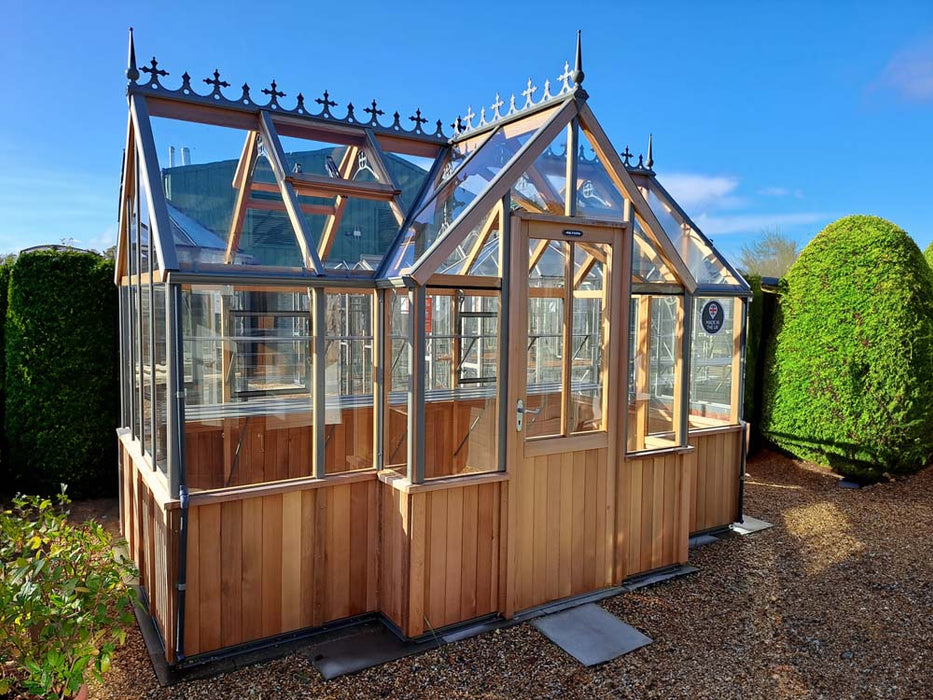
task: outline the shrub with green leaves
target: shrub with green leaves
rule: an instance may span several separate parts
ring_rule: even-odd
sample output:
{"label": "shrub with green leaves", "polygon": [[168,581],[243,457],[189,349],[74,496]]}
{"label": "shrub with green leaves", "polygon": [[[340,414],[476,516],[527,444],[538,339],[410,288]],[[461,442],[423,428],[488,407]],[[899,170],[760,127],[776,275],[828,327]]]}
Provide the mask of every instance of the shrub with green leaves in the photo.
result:
{"label": "shrub with green leaves", "polygon": [[832,468],[851,477],[873,479],[888,473],[908,473],[924,466],[933,450],[933,273],[913,240],[899,227],[878,217],[852,216],[831,223],[806,247],[781,284],[781,298],[775,321],[775,341],[770,344],[763,411],[763,432],[770,441],[795,455]]}
{"label": "shrub with green leaves", "polygon": [[933,242],[925,249],[923,254],[929,265],[933,268]]}
{"label": "shrub with green leaves", "polygon": [[98,679],[108,670],[114,650],[125,641],[126,628],[133,623],[132,607],[136,591],[125,582],[136,573],[131,563],[114,553],[110,538],[99,524],[91,522],[76,526],[69,523],[64,508],[69,503],[62,490],[57,507],[50,500],[34,496],[14,498],[13,507],[0,513],[0,695],[9,694],[15,698],[23,693],[46,698],[74,695],[89,675]]}
{"label": "shrub with green leaves", "polygon": [[42,252],[22,254],[14,263],[10,277],[6,326],[5,432],[7,443],[7,465],[16,489],[52,495],[62,482],[68,483],[72,494],[79,497],[115,494],[114,443],[119,410],[118,318],[117,295],[113,285],[113,261],[85,252]]}

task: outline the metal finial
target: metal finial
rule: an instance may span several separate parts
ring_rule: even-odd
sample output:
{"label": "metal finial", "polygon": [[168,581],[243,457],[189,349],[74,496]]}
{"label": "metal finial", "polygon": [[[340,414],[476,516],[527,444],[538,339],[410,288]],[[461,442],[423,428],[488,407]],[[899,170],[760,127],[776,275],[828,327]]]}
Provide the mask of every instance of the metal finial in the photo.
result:
{"label": "metal finial", "polygon": [[133,34],[133,28],[129,27],[128,64],[126,75],[129,80],[134,83],[140,78],[140,73],[137,67]]}
{"label": "metal finial", "polygon": [[493,119],[500,119],[500,110],[504,103],[501,99],[499,93],[496,93],[496,97],[495,101],[492,106],[494,112]]}
{"label": "metal finial", "polygon": [[547,78],[544,83],[544,91],[542,97],[542,101],[548,100],[552,98],[550,91],[550,82]]}
{"label": "metal finial", "polygon": [[169,75],[167,71],[158,68],[158,63],[157,58],[153,57],[148,67],[144,66],[141,71],[150,74],[150,84],[158,86],[159,84],[159,76],[163,77]]}
{"label": "metal finial", "polygon": [[485,107],[481,107],[480,118],[480,126],[484,126],[487,122],[485,112]]}
{"label": "metal finial", "polygon": [[268,106],[278,106],[278,98],[286,96],[284,92],[278,90],[276,81],[273,79],[271,82],[270,88],[264,88],[260,91],[265,95],[269,95],[271,99]]}
{"label": "metal finial", "polygon": [[537,91],[537,87],[535,87],[532,80],[529,76],[526,89],[521,93],[526,99],[524,107],[528,107],[534,104],[532,95]]}
{"label": "metal finial", "polygon": [[639,154],[638,162],[636,167],[640,169],[644,169],[644,165],[643,158],[642,154]]}
{"label": "metal finial", "polygon": [[419,107],[416,111],[415,115],[410,116],[409,120],[415,123],[414,132],[422,132],[422,125],[428,121],[426,118],[423,118]]}
{"label": "metal finial", "polygon": [[365,108],[364,112],[371,115],[370,124],[378,124],[377,117],[383,115],[385,112],[377,107],[377,101],[373,99],[370,107]]}
{"label": "metal finial", "polygon": [[562,84],[560,94],[562,94],[570,90],[569,80],[573,77],[573,73],[570,69],[569,62],[565,61],[564,71],[557,79],[562,81]]}
{"label": "metal finial", "polygon": [[213,93],[219,94],[221,87],[229,87],[229,83],[226,81],[220,80],[219,70],[215,69],[212,79],[207,78],[203,79],[203,82],[213,87]]}
{"label": "metal finial", "polygon": [[330,107],[334,107],[338,104],[334,101],[330,100],[329,92],[325,90],[322,98],[316,98],[315,102],[323,107],[322,111],[320,116],[332,116],[330,112]]}
{"label": "metal finial", "polygon": [[511,115],[517,111],[516,100],[515,94],[513,92],[510,99],[510,106],[507,115]]}
{"label": "metal finial", "polygon": [[652,169],[654,163],[653,156],[653,152],[652,135],[653,134],[649,133],[649,137],[647,149],[647,156],[645,160],[645,165],[649,170]]}
{"label": "metal finial", "polygon": [[471,106],[468,106],[468,109],[465,115],[466,125],[466,129],[472,129],[473,127],[472,121],[476,115],[473,111]]}
{"label": "metal finial", "polygon": [[620,154],[622,156],[624,164],[627,168],[631,165],[630,160],[635,154],[631,153],[628,146],[626,146],[625,151]]}
{"label": "metal finial", "polygon": [[581,30],[577,30],[577,35],[576,52],[574,70],[572,78],[575,85],[578,86],[582,85],[585,77],[583,70],[582,61],[581,38]]}

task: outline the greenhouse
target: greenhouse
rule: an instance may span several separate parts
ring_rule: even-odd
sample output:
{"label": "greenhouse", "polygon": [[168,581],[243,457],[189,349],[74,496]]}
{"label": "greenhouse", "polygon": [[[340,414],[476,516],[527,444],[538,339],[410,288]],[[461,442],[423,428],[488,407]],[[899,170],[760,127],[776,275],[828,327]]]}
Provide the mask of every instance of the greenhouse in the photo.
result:
{"label": "greenhouse", "polygon": [[430,127],[421,113],[388,115],[374,100],[361,110],[331,97],[289,97],[273,82],[263,90],[233,88],[217,71],[205,78],[169,75],[155,59],[138,68],[131,36],[127,88],[129,112],[122,177],[116,281],[121,301],[122,423],[120,430],[121,521],[168,664],[180,664],[339,621],[378,617],[407,639],[490,616],[510,617],[537,606],[618,585],[629,578],[687,561],[690,534],[722,528],[741,518],[746,427],[742,420],[744,333],[749,287],[656,180],[650,139],[644,157],[617,151],[588,105],[580,48],[559,77],[478,110]]}

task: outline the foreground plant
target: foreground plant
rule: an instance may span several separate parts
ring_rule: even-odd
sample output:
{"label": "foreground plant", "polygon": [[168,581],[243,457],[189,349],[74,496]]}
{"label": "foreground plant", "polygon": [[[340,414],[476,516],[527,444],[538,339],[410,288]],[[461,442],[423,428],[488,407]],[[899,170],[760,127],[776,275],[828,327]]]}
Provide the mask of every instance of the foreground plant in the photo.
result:
{"label": "foreground plant", "polygon": [[132,607],[136,591],[126,583],[136,573],[132,563],[114,553],[110,538],[98,523],[90,522],[77,526],[67,523],[68,500],[63,488],[56,505],[47,498],[18,496],[13,501],[13,507],[0,513],[0,696],[28,694],[46,698],[71,696],[78,692],[88,675],[98,679],[109,669],[114,650],[125,642],[126,630],[133,620]]}

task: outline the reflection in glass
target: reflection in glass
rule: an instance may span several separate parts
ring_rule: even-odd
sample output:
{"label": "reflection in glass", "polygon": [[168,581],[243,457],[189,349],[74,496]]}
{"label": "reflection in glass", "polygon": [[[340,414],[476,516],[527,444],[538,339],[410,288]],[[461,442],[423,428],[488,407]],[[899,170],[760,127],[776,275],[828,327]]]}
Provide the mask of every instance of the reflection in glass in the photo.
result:
{"label": "reflection in glass", "polygon": [[[736,319],[741,319],[742,300],[735,298],[717,298],[701,297],[695,299],[693,310],[693,321],[690,372],[690,400],[689,427],[698,429],[730,424],[737,421],[738,414],[732,405],[733,393],[733,368],[735,344]],[[704,308],[711,302],[715,302],[722,311],[722,324],[718,331],[710,333],[703,323]],[[709,328],[716,329],[715,323]]]}
{"label": "reflection in glass", "polygon": [[562,385],[564,349],[564,314],[570,250],[570,244],[562,241],[529,239],[530,273],[528,292],[528,323],[527,378],[525,431],[528,437],[554,436],[563,434],[562,417],[563,389]]}
{"label": "reflection in glass", "polygon": [[668,296],[632,295],[629,355],[630,359],[628,403],[629,407],[627,447],[631,451],[676,446],[678,440],[676,418],[679,399],[677,389],[681,379],[678,358],[681,351],[678,335],[681,319],[682,296]]}
{"label": "reflection in glass", "polygon": [[608,246],[604,244],[573,244],[574,254],[574,288],[572,306],[571,400],[570,405],[571,414],[568,426],[570,433],[603,429],[603,396],[602,361],[604,318],[605,266],[608,255]]}
{"label": "reflection in glass", "polygon": [[462,289],[429,289],[426,298],[425,341],[425,478],[438,478],[458,474],[494,471],[498,466],[498,365],[499,293],[482,294]]}
{"label": "reflection in glass", "polygon": [[191,489],[207,489],[308,476],[312,475],[311,330],[307,289],[257,288],[201,285],[183,288],[182,309],[185,401],[186,477]]}
{"label": "reflection in glass", "polygon": [[325,411],[325,472],[330,473],[369,468],[373,465],[373,366],[372,293],[327,293],[326,301],[324,365]]}

